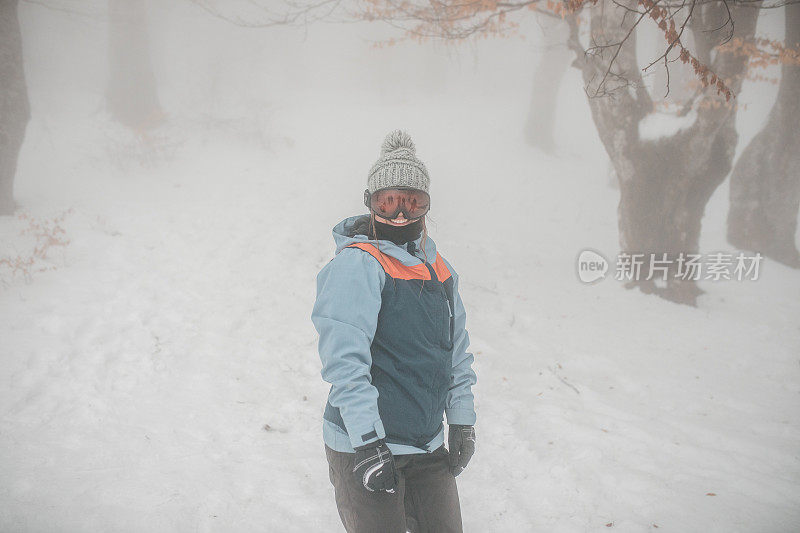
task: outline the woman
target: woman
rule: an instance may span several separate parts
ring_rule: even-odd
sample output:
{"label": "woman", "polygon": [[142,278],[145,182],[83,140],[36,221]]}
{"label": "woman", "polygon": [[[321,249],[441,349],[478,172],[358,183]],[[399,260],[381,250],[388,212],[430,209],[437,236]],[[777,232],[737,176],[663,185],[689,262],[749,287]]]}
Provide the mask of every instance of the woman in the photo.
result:
{"label": "woman", "polygon": [[[455,478],[467,465],[475,449],[475,411],[471,388],[476,382],[472,354],[466,351],[469,344],[464,307],[458,292],[458,275],[438,251],[425,229],[425,216],[430,206],[428,173],[407,133],[395,129],[383,142],[381,156],[371,169],[363,199],[371,214],[348,217],[333,228],[337,254],[317,275],[317,297],[311,317],[318,332],[323,379],[332,384],[323,416],[323,439],[339,514],[347,532],[462,532],[461,514]],[[443,415],[447,416],[449,453],[444,444]]]}

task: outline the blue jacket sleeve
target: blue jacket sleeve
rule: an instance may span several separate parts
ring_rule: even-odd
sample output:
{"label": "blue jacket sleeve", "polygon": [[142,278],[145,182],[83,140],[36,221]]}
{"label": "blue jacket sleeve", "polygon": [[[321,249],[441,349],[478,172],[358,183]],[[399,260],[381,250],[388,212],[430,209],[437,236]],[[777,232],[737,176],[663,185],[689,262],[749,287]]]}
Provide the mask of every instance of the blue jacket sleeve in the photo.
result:
{"label": "blue jacket sleeve", "polygon": [[322,364],[321,377],[332,386],[328,399],[333,407],[338,407],[353,448],[386,437],[377,406],[378,392],[371,382],[371,353],[370,348],[377,326],[378,315],[381,305],[381,294],[385,280],[383,268],[371,255],[355,248],[344,248],[317,274],[317,295],[312,314],[312,321],[319,335],[318,349]]}
{"label": "blue jacket sleeve", "polygon": [[474,398],[471,387],[477,383],[477,377],[472,367],[474,360],[473,354],[467,351],[470,342],[468,333],[466,329],[466,312],[459,292],[458,275],[449,263],[444,260],[453,277],[454,315],[454,345],[452,357],[453,361],[449,392],[447,396],[445,413],[449,424],[474,425],[476,421],[476,413],[474,407]]}

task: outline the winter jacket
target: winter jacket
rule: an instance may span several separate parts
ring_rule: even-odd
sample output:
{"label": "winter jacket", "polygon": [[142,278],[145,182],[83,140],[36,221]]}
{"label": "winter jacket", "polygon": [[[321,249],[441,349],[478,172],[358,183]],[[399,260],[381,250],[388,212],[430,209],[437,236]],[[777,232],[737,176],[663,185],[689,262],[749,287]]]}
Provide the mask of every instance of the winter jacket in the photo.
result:
{"label": "winter jacket", "polygon": [[383,438],[393,454],[432,452],[444,442],[443,414],[450,424],[474,425],[476,421],[472,388],[477,379],[472,367],[474,355],[466,351],[469,346],[465,310],[458,291],[458,276],[448,261],[438,254],[433,239],[427,235],[425,246],[428,262],[421,248],[422,236],[403,245],[380,239],[376,241],[353,229],[363,225],[365,214],[347,217],[332,229],[337,253],[317,274],[317,295],[311,318],[319,334],[319,353],[322,363],[321,377],[331,385],[323,416],[323,439],[330,448],[343,452],[353,452],[355,447]]}

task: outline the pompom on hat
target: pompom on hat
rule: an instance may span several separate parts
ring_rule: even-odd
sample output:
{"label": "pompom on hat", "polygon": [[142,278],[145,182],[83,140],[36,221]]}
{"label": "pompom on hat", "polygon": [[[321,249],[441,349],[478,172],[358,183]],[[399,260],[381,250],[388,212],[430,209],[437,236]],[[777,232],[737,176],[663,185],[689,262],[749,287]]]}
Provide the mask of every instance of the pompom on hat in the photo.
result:
{"label": "pompom on hat", "polygon": [[367,186],[370,194],[380,189],[395,187],[409,187],[429,193],[430,178],[424,163],[415,156],[415,146],[409,134],[399,129],[393,131],[386,136],[382,144],[380,157],[369,171]]}

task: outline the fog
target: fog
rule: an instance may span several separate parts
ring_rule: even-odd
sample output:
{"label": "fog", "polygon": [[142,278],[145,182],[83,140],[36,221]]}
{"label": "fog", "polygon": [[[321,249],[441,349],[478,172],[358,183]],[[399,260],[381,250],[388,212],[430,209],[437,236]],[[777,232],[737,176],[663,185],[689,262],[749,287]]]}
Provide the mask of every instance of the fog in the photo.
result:
{"label": "fog", "polygon": [[[276,25],[247,28],[272,16],[256,2],[28,0],[17,5],[29,113],[15,169],[3,143],[4,171],[13,177],[13,207],[0,221],[0,531],[343,531],[323,444],[323,412],[331,385],[321,377],[320,338],[310,318],[318,292],[316,276],[336,255],[332,229],[345,218],[369,212],[362,196],[386,135],[399,128],[409,134],[430,178],[430,212],[424,217],[428,235],[457,272],[475,374],[476,452],[457,482],[464,531],[755,531],[780,532],[800,529],[800,322],[800,237],[796,230],[798,193],[796,106],[778,107],[780,79],[798,71],[772,64],[735,86],[736,114],[674,110],[695,97],[691,69],[679,61],[670,62],[670,97],[662,63],[640,71],[665,50],[656,27],[643,24],[636,33],[635,60],[654,108],[620,128],[629,110],[593,100],[575,54],[565,43],[566,28],[524,9],[508,16],[520,25],[515,35],[454,41],[401,39],[409,23],[343,20],[356,3],[337,4],[336,18]],[[729,277],[704,275],[691,283],[627,281],[618,257],[629,252],[730,256]],[[782,41],[786,8],[759,11],[755,36]],[[14,91],[3,83],[3,133],[15,119]],[[737,280],[737,259],[760,258]],[[758,135],[780,126],[782,142]],[[589,47],[588,29],[583,21],[579,45]],[[273,14],[288,8],[276,2],[267,4]],[[4,43],[2,65],[14,60]],[[123,24],[113,25],[115,5]]]}

